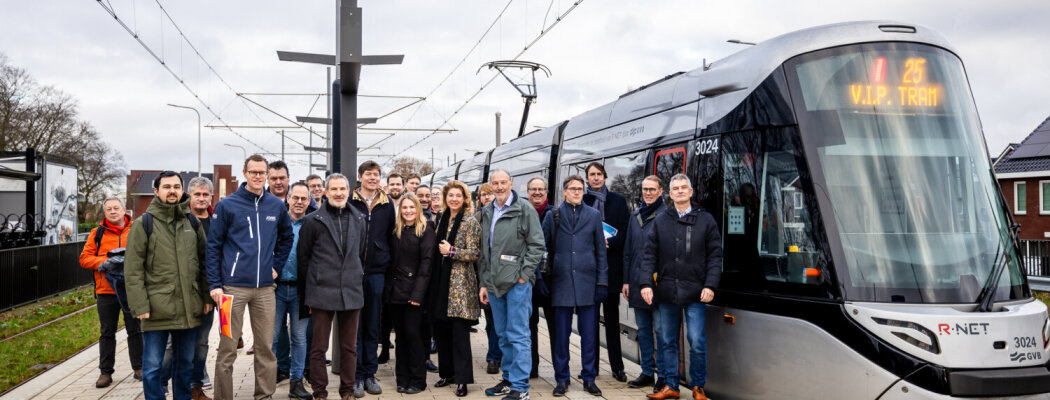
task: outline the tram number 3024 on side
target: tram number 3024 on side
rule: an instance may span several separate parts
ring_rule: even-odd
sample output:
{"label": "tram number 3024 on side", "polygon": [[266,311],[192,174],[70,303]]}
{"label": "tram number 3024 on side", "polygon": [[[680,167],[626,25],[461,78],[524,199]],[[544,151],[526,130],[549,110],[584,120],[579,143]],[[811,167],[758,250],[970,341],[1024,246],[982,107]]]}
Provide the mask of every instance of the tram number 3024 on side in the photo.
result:
{"label": "tram number 3024 on side", "polygon": [[708,138],[696,142],[695,155],[717,154],[719,150],[719,138]]}

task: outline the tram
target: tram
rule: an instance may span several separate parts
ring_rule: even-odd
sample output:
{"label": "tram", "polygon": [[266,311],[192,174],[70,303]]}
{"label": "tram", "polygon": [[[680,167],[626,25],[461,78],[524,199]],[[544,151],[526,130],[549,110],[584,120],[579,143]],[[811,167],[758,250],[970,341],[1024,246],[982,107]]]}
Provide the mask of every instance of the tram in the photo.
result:
{"label": "tram", "polygon": [[[1050,398],[1050,328],[1046,306],[1032,297],[1021,264],[1013,220],[995,178],[963,64],[944,37],[922,26],[878,21],[828,25],[784,34],[692,71],[675,73],[571,119],[524,136],[437,173],[430,184],[457,176],[474,188],[494,169],[508,170],[520,195],[529,177],[539,175],[549,179],[552,200],[561,198],[559,181],[595,160],[605,163],[608,187],[638,207],[642,177],[653,173],[667,182],[672,175],[685,172],[695,184],[695,200],[720,222],[724,253],[722,281],[707,312],[708,391],[713,397],[732,399],[822,398],[841,399],[935,399],[959,397]],[[632,337],[634,317],[621,301],[621,332]]]}

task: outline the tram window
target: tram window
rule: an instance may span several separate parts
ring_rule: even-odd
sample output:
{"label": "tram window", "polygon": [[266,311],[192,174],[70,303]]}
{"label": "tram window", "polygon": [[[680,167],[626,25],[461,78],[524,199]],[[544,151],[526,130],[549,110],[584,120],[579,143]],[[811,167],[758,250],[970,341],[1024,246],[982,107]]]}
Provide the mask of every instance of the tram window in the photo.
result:
{"label": "tram window", "polygon": [[625,197],[629,209],[632,213],[641,202],[641,183],[645,176],[645,166],[648,151],[643,151],[630,154],[607,158],[603,162],[608,176],[605,183],[610,191],[620,194]]}
{"label": "tram window", "polygon": [[671,177],[680,173],[685,173],[685,151],[684,147],[673,147],[675,148],[666,149],[658,151],[655,156],[653,173],[663,180],[663,182],[669,182]]}
{"label": "tram window", "polygon": [[775,282],[795,284],[818,284],[822,257],[814,230],[816,206],[808,183],[808,171],[795,127],[764,132],[747,132],[723,138],[723,156],[725,180],[724,263],[725,274],[740,285],[754,289]]}

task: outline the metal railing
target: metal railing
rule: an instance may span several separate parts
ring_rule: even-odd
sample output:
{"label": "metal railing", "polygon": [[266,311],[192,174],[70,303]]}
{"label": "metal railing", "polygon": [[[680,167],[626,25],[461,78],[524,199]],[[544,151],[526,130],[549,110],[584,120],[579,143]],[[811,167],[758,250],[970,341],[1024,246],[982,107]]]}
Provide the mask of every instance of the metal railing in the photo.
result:
{"label": "metal railing", "polygon": [[1021,257],[1024,262],[1025,273],[1030,276],[1050,276],[1050,240],[1020,240],[1020,245]]}
{"label": "metal railing", "polygon": [[0,311],[5,311],[11,308],[82,286],[92,284],[94,280],[92,271],[79,267],[79,257],[85,241],[60,244],[24,247],[0,250]]}

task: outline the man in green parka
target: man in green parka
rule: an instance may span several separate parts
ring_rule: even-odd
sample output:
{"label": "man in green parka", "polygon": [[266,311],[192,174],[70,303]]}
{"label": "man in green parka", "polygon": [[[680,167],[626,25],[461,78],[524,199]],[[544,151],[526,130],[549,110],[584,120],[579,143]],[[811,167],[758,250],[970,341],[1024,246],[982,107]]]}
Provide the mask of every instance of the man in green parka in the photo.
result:
{"label": "man in green parka", "polygon": [[213,303],[208,294],[204,271],[200,264],[204,258],[206,241],[205,232],[188,208],[189,198],[183,191],[181,175],[171,171],[164,171],[153,182],[155,196],[147,210],[133,225],[128,237],[125,260],[125,285],[132,314],[140,319],[143,332],[143,379],[144,395],[147,400],[164,399],[161,365],[168,337],[172,342],[173,396],[175,400],[190,399],[193,358],[195,354],[198,327],[201,323],[202,316],[210,311]]}

